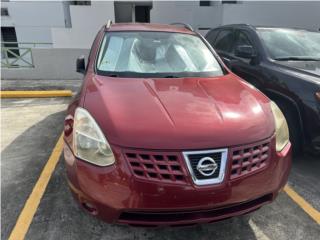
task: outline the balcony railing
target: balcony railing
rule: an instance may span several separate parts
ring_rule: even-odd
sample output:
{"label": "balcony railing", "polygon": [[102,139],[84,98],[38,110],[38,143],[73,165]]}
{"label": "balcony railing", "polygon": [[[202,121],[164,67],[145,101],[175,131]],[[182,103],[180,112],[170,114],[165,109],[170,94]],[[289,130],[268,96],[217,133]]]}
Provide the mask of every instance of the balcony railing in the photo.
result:
{"label": "balcony railing", "polygon": [[36,48],[50,48],[52,47],[52,43],[45,43],[37,42],[39,43],[29,42],[2,42],[1,47],[1,67],[4,68],[34,68],[34,63],[33,59],[32,50]]}

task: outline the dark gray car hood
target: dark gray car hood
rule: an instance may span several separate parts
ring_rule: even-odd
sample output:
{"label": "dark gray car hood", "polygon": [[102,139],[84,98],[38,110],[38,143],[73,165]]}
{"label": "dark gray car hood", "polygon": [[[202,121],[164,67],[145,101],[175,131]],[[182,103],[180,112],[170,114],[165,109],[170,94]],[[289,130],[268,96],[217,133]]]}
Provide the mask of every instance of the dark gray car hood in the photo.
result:
{"label": "dark gray car hood", "polygon": [[312,75],[315,77],[320,77],[320,61],[277,61],[278,64],[285,66],[291,69],[292,70],[297,70],[301,73]]}

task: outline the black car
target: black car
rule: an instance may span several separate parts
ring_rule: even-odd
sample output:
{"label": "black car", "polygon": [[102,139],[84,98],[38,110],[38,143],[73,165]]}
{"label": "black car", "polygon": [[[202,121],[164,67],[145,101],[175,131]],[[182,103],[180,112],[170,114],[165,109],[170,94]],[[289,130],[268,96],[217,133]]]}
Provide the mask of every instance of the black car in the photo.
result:
{"label": "black car", "polygon": [[296,153],[303,149],[308,149],[316,153],[320,153],[320,33],[318,32],[296,29],[269,27],[261,27],[241,24],[218,27],[209,31],[205,38],[214,48],[226,64],[233,72],[259,89],[272,100],[277,103],[286,117],[289,126],[290,138]]}

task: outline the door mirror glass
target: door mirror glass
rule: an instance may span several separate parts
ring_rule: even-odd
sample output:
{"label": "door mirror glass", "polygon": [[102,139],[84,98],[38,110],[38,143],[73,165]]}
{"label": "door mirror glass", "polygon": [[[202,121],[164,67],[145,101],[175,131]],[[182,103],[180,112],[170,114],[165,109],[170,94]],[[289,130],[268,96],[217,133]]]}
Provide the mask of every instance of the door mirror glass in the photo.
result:
{"label": "door mirror glass", "polygon": [[250,59],[254,58],[256,55],[252,46],[250,45],[238,45],[235,50],[235,56],[243,58]]}
{"label": "door mirror glass", "polygon": [[85,64],[85,57],[83,56],[81,56],[77,58],[76,63],[76,70],[79,74],[80,73],[84,74],[85,72],[85,67],[86,69]]}

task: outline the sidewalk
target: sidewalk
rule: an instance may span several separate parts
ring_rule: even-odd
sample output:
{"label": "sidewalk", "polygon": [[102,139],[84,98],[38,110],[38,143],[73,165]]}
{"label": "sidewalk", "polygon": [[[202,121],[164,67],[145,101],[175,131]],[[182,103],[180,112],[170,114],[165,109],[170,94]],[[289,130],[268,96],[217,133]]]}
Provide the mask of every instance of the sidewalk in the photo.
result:
{"label": "sidewalk", "polygon": [[28,90],[70,90],[73,92],[77,92],[80,87],[82,83],[82,79],[76,80],[2,80],[1,78],[1,90],[3,91],[7,91]]}

